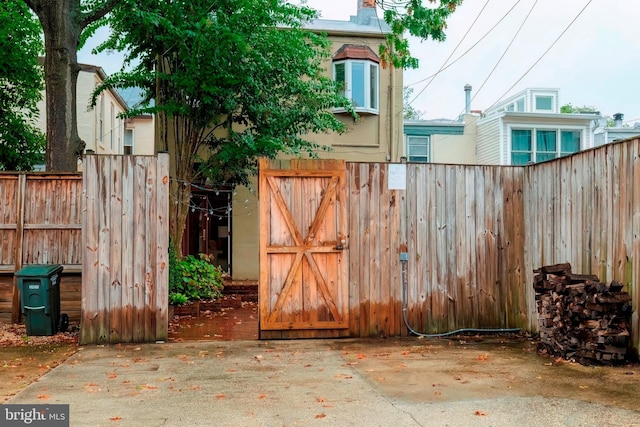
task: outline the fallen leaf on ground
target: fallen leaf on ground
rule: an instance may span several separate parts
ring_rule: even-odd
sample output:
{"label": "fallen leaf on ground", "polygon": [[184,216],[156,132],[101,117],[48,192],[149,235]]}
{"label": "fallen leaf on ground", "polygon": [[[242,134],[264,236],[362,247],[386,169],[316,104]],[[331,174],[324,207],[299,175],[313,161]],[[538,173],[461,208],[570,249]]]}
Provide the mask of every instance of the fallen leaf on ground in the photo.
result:
{"label": "fallen leaf on ground", "polygon": [[483,355],[479,355],[477,359],[480,361],[484,361],[488,360],[489,356],[490,355],[487,354]]}
{"label": "fallen leaf on ground", "polygon": [[258,397],[258,399],[262,400],[266,399],[267,395],[265,394],[260,394]]}
{"label": "fallen leaf on ground", "polygon": [[322,413],[317,415],[316,414],[315,418],[318,419],[326,417],[326,414]]}
{"label": "fallen leaf on ground", "polygon": [[486,412],[477,410],[474,413],[474,415],[479,416],[485,416],[487,415]]}
{"label": "fallen leaf on ground", "polygon": [[37,398],[42,400],[46,400],[50,398],[50,395],[44,394],[40,395],[38,395]]}
{"label": "fallen leaf on ground", "polygon": [[120,421],[123,419],[120,417],[116,416],[114,417],[113,417],[108,418],[112,421]]}
{"label": "fallen leaf on ground", "polygon": [[109,373],[108,376],[109,379],[113,379],[117,378],[117,374],[113,373]]}
{"label": "fallen leaf on ground", "polygon": [[224,394],[219,394],[215,396],[218,399],[222,399],[226,398],[226,395]]}

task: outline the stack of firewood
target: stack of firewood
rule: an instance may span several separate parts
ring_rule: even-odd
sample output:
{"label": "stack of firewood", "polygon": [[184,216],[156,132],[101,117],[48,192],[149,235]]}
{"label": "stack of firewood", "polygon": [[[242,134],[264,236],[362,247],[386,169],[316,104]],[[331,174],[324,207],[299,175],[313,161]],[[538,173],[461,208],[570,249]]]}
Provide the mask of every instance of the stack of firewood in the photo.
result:
{"label": "stack of firewood", "polygon": [[630,356],[630,338],[631,296],[626,292],[622,291],[623,285],[614,281],[609,284],[601,283],[597,276],[591,275],[575,274],[571,273],[571,265],[567,263],[540,267],[535,272],[533,287],[536,293],[541,348],[554,355],[577,360],[584,364],[597,363],[614,364],[627,362]]}

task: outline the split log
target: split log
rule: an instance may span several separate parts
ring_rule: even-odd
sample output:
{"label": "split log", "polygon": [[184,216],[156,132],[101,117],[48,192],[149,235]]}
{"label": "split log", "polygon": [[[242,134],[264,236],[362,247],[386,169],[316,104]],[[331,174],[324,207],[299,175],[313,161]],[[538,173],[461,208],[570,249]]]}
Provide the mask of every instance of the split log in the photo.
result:
{"label": "split log", "polygon": [[541,348],[554,355],[577,359],[583,363],[624,363],[629,361],[630,338],[631,296],[623,290],[624,286],[620,282],[602,283],[597,276],[589,274],[573,274],[569,263],[541,267],[535,270],[533,287],[535,287]]}

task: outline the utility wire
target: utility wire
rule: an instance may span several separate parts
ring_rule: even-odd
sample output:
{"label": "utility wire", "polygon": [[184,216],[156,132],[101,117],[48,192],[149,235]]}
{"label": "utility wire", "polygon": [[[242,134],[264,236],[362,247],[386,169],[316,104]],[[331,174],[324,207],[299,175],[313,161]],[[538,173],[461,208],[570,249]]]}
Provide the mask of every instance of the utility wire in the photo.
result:
{"label": "utility wire", "polygon": [[[593,0],[589,0],[587,3],[567,26],[558,36],[552,43],[543,53],[525,72],[518,80],[489,107],[484,110],[486,111],[490,110],[504,98],[506,94],[510,92],[543,58],[551,49],[576,21],[590,4]],[[443,138],[450,138],[448,135]]]}
{"label": "utility wire", "polygon": [[475,99],[479,92],[480,92],[499,65],[514,42],[520,32],[529,18],[532,12],[536,6],[539,0],[536,0],[525,17],[521,24],[509,43],[496,63],[479,87],[475,92],[475,93],[471,100]]}
{"label": "utility wire", "polygon": [[481,38],[462,54],[449,64],[442,68],[438,72],[434,74],[412,83],[405,85],[408,86],[412,86],[433,78],[440,72],[450,67],[465,56],[472,50],[494,30],[514,9],[519,4],[521,0],[517,0],[514,4],[502,17],[502,18],[495,23]]}
{"label": "utility wire", "polygon": [[582,14],[586,9],[592,2],[594,0],[589,0],[576,16],[574,18],[565,28],[551,44],[542,54],[522,75],[508,90],[504,93],[492,104],[485,110],[490,110],[498,103],[536,66],[546,55]]}
{"label": "utility wire", "polygon": [[491,0],[487,0],[484,5],[471,24],[463,36],[455,47],[443,63],[439,70],[434,74],[432,79],[427,82],[427,83],[414,98],[407,103],[410,105],[415,101],[417,97],[421,95],[430,85],[434,81],[436,76],[444,69],[447,63],[451,58],[456,51],[460,46],[476,23]]}

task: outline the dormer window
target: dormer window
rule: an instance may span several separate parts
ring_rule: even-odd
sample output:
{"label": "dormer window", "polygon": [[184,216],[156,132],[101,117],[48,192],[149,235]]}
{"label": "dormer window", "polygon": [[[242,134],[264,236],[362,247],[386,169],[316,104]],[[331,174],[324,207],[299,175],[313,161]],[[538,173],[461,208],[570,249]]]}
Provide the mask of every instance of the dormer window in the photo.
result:
{"label": "dormer window", "polygon": [[344,44],[336,53],[333,58],[333,77],[337,84],[341,95],[351,100],[356,112],[378,114],[379,110],[379,60],[376,54],[367,46]]}
{"label": "dormer window", "polygon": [[553,96],[540,95],[536,95],[535,98],[535,105],[536,111],[553,112],[553,104],[554,100]]}

